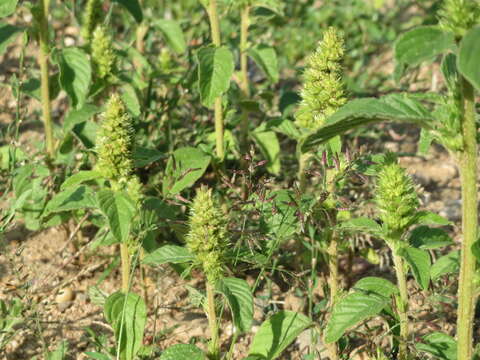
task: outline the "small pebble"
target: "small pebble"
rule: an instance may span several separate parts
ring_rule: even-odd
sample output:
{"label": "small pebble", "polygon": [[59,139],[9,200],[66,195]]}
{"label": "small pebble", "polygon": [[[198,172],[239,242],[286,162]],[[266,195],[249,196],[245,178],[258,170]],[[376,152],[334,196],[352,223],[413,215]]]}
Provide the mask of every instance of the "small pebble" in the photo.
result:
{"label": "small pebble", "polygon": [[65,288],[61,290],[60,290],[55,299],[56,303],[60,304],[72,301],[74,297],[74,293],[72,289],[70,288]]}

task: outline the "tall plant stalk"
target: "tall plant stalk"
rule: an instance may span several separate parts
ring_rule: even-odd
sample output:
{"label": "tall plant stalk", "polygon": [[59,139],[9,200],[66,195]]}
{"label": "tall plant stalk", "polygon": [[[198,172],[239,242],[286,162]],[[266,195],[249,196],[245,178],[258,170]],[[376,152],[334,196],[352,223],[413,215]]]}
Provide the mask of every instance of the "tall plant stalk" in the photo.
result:
{"label": "tall plant stalk", "polygon": [[130,257],[129,253],[128,244],[126,243],[121,243],[120,246],[121,260],[121,264],[122,286],[122,292],[127,293],[128,293],[129,289],[130,277]]}
{"label": "tall plant stalk", "polygon": [[[248,72],[248,60],[247,56],[248,42],[249,16],[250,10],[250,6],[247,4],[241,8],[241,18],[240,41],[240,78],[241,76],[240,87],[244,98],[249,100],[250,94]],[[245,154],[248,150],[249,117],[248,111],[245,109],[242,110],[241,133],[241,140],[242,150]]]}
{"label": "tall plant stalk", "polygon": [[40,67],[41,77],[41,92],[42,114],[45,132],[46,144],[46,151],[49,159],[54,159],[54,147],[53,132],[51,112],[50,94],[49,87],[49,35],[48,24],[49,8],[50,0],[41,0],[37,18],[38,26],[39,51],[38,62]]}
{"label": "tall plant stalk", "polygon": [[[330,297],[330,308],[333,309],[337,300],[339,293],[339,283],[338,260],[338,242],[337,237],[334,231],[329,231],[328,237],[329,245],[327,250],[328,256],[329,279]],[[335,342],[328,345],[328,350],[329,356],[331,360],[339,360],[338,347],[336,342]],[[334,224],[331,225],[333,228]]]}
{"label": "tall plant stalk", "polygon": [[399,347],[398,360],[408,360],[408,342],[409,332],[408,309],[408,294],[404,263],[402,258],[397,253],[398,249],[394,248],[392,249],[393,255],[393,259],[399,290],[399,296],[397,296],[397,311],[400,321],[400,332]]}
{"label": "tall plant stalk", "polygon": [[477,238],[478,220],[478,211],[477,206],[478,200],[477,187],[477,146],[475,116],[475,105],[474,90],[472,86],[466,79],[462,77],[461,86],[463,100],[462,117],[462,128],[464,143],[464,148],[457,159],[460,170],[462,202],[462,224],[463,240],[461,250],[461,259],[458,298],[457,331],[457,353],[458,359],[471,359],[473,348],[472,344],[474,307],[476,298],[474,294],[474,277],[476,265],[472,247]]}
{"label": "tall plant stalk", "polygon": [[[218,158],[222,161],[224,158],[224,128],[222,108],[222,97],[218,96],[214,101],[215,134],[216,142],[216,153]],[[221,46],[221,41],[219,21],[218,17],[217,0],[210,0],[208,9],[208,13],[210,24],[212,41],[213,45],[217,47]]]}
{"label": "tall plant stalk", "polygon": [[215,301],[214,297],[215,293],[214,287],[211,283],[207,281],[206,286],[207,300],[208,314],[207,314],[211,336],[211,341],[209,347],[209,351],[210,359],[215,360],[219,359],[220,352],[219,345],[219,341],[217,319],[215,307]]}

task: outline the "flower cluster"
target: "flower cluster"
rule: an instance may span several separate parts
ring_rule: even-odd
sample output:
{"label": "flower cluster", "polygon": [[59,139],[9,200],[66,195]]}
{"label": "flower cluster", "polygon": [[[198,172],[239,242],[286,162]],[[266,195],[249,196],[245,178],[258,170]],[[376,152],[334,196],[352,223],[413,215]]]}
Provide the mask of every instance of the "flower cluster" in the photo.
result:
{"label": "flower cluster", "polygon": [[198,189],[192,205],[189,220],[190,230],[186,238],[186,244],[188,249],[195,255],[197,260],[201,265],[209,283],[213,284],[221,277],[223,272],[224,254],[228,244],[227,235],[227,228],[225,219],[225,215],[221,212],[213,198],[211,189],[203,186]]}
{"label": "flower cluster", "polygon": [[439,11],[439,17],[440,25],[445,29],[453,32],[457,38],[463,37],[468,30],[480,22],[480,0],[445,0],[442,7]]}
{"label": "flower cluster", "polygon": [[132,119],[127,112],[124,104],[118,95],[114,93],[109,100],[106,106],[106,110],[102,115],[103,119],[97,137],[97,149],[98,159],[96,167],[101,174],[110,181],[113,190],[125,190],[131,187],[136,188],[130,183],[134,182],[132,154],[134,145]]}
{"label": "flower cluster", "polygon": [[91,42],[92,59],[96,72],[97,76],[102,79],[108,80],[114,74],[114,70],[116,65],[116,56],[113,49],[112,44],[112,39],[103,26],[97,26],[93,34],[92,44]]}
{"label": "flower cluster", "polygon": [[380,217],[388,234],[396,236],[400,235],[406,230],[416,214],[419,203],[418,197],[411,177],[407,175],[405,169],[400,166],[395,156],[391,154],[387,154],[385,161],[378,175],[376,191],[376,202]]}
{"label": "flower cluster", "polygon": [[103,7],[102,9],[103,1],[101,0],[88,0],[84,14],[83,18],[83,22],[81,32],[82,36],[86,42],[86,43],[90,43],[94,31],[97,27],[103,20]]}
{"label": "flower cluster", "polygon": [[311,130],[316,130],[324,124],[325,119],[337,111],[346,101],[344,94],[344,86],[342,80],[342,68],[341,63],[344,53],[344,44],[343,39],[332,26],[325,33],[323,39],[315,53],[309,57],[304,75],[304,83],[301,93],[302,100],[296,114],[296,121],[299,126]]}

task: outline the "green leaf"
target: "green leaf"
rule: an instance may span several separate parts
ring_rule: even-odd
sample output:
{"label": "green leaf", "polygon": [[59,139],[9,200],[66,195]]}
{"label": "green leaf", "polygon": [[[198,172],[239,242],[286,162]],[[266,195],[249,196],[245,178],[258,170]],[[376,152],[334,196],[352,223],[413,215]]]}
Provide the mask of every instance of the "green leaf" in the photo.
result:
{"label": "green leaf", "polygon": [[92,208],[96,207],[95,194],[89,187],[85,186],[80,186],[76,187],[70,187],[56,194],[47,204],[44,212],[44,216],[54,213],[69,211],[88,208]]}
{"label": "green leaf", "polygon": [[97,352],[85,352],[85,354],[91,358],[98,360],[111,360],[111,357],[107,355]]}
{"label": "green leaf", "polygon": [[139,100],[137,95],[133,86],[129,84],[124,84],[122,88],[122,90],[121,97],[127,108],[130,113],[135,117],[136,117],[140,116],[141,112],[141,108]]}
{"label": "green leaf", "polygon": [[296,233],[299,229],[298,217],[296,215],[296,207],[289,204],[295,199],[292,191],[283,189],[281,190],[271,191],[266,196],[267,199],[273,199],[263,204],[262,209],[263,221],[265,222],[266,230],[277,238],[280,239],[284,239]]}
{"label": "green leaf", "polygon": [[239,333],[245,333],[250,330],[253,320],[253,316],[254,306],[252,293],[248,284],[245,280],[236,278],[224,278],[219,282],[218,291],[224,295],[231,310],[233,315],[233,321],[235,326]]}
{"label": "green leaf", "polygon": [[418,141],[418,151],[417,149],[418,154],[425,156],[427,154],[430,147],[435,137],[434,136],[431,132],[423,128],[422,128],[420,133],[420,137]]}
{"label": "green leaf", "polygon": [[249,49],[248,52],[249,55],[262,70],[269,79],[271,83],[275,83],[279,81],[279,76],[277,56],[274,48],[263,45],[259,45]]}
{"label": "green leaf", "polygon": [[[20,88],[22,92],[41,102],[41,82],[39,78],[29,78],[28,80],[22,83]],[[49,98],[53,101],[58,95],[60,91],[59,78],[59,74],[58,72],[49,76]]]}
{"label": "green leaf", "polygon": [[414,219],[413,224],[422,225],[436,225],[445,226],[450,225],[453,223],[451,222],[445,218],[435,213],[428,211],[421,211],[416,214]]}
{"label": "green leaf", "polygon": [[382,232],[382,228],[380,224],[373,220],[365,217],[361,217],[341,222],[337,227],[342,230],[353,231],[364,232],[369,233],[373,235],[377,235]]}
{"label": "green leaf", "polygon": [[418,351],[425,352],[430,354],[440,359],[445,360],[457,360],[457,344],[455,340],[451,337],[443,333],[438,332],[434,332],[423,337],[423,343],[416,343],[415,346]]}
{"label": "green leaf", "polygon": [[125,7],[128,12],[133,16],[137,23],[138,23],[142,22],[143,18],[143,14],[142,9],[138,0],[113,0],[113,1],[118,3]]}
{"label": "green leaf", "polygon": [[230,81],[234,68],[234,61],[233,56],[229,49],[225,47],[218,47],[208,46],[200,49],[197,53],[197,58],[199,65],[199,75],[198,82],[202,104],[207,107],[212,107],[216,98],[228,90],[230,85]]}
{"label": "green leaf", "polygon": [[177,344],[172,346],[171,346],[164,351],[160,357],[160,360],[206,360],[207,358],[201,349],[191,344]]}
{"label": "green leaf", "polygon": [[460,44],[460,48],[457,63],[460,73],[480,92],[480,67],[478,66],[478,62],[480,50],[480,26],[477,26],[469,31],[463,38]]}
{"label": "green leaf", "polygon": [[164,245],[151,253],[145,256],[142,263],[150,265],[161,265],[167,263],[174,263],[174,264],[191,262],[195,260],[194,255],[185,247],[173,245]]}
{"label": "green leaf", "polygon": [[335,342],[342,337],[346,330],[369,318],[374,316],[381,312],[388,304],[390,300],[389,297],[387,297],[373,293],[357,292],[348,293],[336,303],[325,331],[325,342],[330,343]]}
{"label": "green leaf", "polygon": [[185,147],[175,150],[173,154],[169,159],[167,163],[163,185],[163,191],[164,195],[173,195],[177,194],[186,188],[192,186],[204,173],[210,162],[211,158],[199,149],[191,147]]}
{"label": "green leaf", "polygon": [[269,172],[275,175],[279,175],[281,170],[280,155],[280,144],[276,135],[274,131],[255,131],[251,133],[253,137],[257,143],[263,155],[266,159],[267,163],[266,167]]}
{"label": "green leaf", "polygon": [[399,250],[399,255],[403,257],[406,261],[410,267],[417,282],[423,290],[427,289],[430,281],[430,274],[431,262],[430,255],[426,251],[419,249],[411,247],[406,247]]}
{"label": "green leaf", "polygon": [[91,65],[87,54],[79,48],[71,47],[62,50],[60,58],[60,83],[63,90],[65,90],[71,101],[73,106],[78,109],[82,107],[86,100],[91,80]]}
{"label": "green leaf", "polygon": [[374,277],[366,277],[361,279],[354,285],[353,289],[359,291],[367,293],[373,293],[381,296],[388,297],[399,292],[398,287],[388,280],[382,278]]}
{"label": "green leaf", "polygon": [[378,99],[372,98],[357,99],[349,102],[341,108],[327,120],[326,125],[322,127],[311,135],[307,136],[301,145],[301,149],[304,153],[310,151],[316,146],[323,144],[330,139],[347,131],[358,127],[385,121],[392,121],[404,123],[412,123],[427,128],[431,128],[430,124],[435,120],[431,113],[416,100],[410,97],[406,94],[392,94]]}
{"label": "green leaf", "polygon": [[69,111],[64,120],[63,125],[63,130],[64,134],[70,133],[75,126],[79,124],[83,123],[89,120],[96,114],[100,112],[100,108],[92,104],[85,104],[79,109],[74,109]]}
{"label": "green leaf", "polygon": [[183,54],[186,50],[186,43],[183,32],[178,22],[174,20],[161,19],[156,21],[153,25],[157,26],[162,33],[169,46],[178,54]]}
{"label": "green leaf", "polygon": [[133,218],[136,212],[136,208],[133,202],[125,193],[108,190],[101,190],[97,195],[98,206],[102,212],[107,218],[110,229],[117,240],[122,243],[126,241],[129,235]]}
{"label": "green leaf", "polygon": [[144,167],[150,164],[166,157],[165,153],[158,150],[142,147],[137,146],[134,150],[133,157],[134,162],[134,166],[138,168]]}
{"label": "green leaf", "polygon": [[133,360],[142,345],[147,315],[147,310],[143,299],[134,293],[125,294],[120,292],[116,292],[108,297],[105,303],[104,312],[107,322],[113,327],[117,343],[117,347],[120,351],[120,359]]}
{"label": "green leaf", "polygon": [[312,321],[302,314],[289,311],[281,311],[278,312],[262,323],[252,342],[248,355],[254,357],[256,356],[266,360],[272,360],[278,357],[281,353],[303,330],[312,325]]}
{"label": "green leaf", "polygon": [[48,352],[47,357],[46,355],[46,360],[64,360],[67,354],[68,350],[68,342],[64,340],[63,339],[55,351],[51,352]]}
{"label": "green leaf", "polygon": [[459,76],[457,68],[457,55],[450,53],[445,55],[442,61],[441,66],[441,70],[448,88],[452,92],[457,90],[458,86],[458,80]]}
{"label": "green leaf", "polygon": [[77,124],[73,127],[72,132],[76,137],[87,149],[91,149],[95,146],[96,138],[96,134],[99,126],[96,122],[92,121],[86,121]]}
{"label": "green leaf", "polygon": [[60,189],[63,190],[67,189],[69,187],[76,186],[84,182],[94,180],[101,178],[101,174],[99,172],[92,170],[83,170],[85,171],[80,171],[66,179],[62,185],[61,185]]}
{"label": "green leaf", "polygon": [[0,18],[6,17],[14,13],[18,2],[18,0],[2,0],[0,3]]}
{"label": "green leaf", "polygon": [[409,242],[413,247],[427,250],[440,248],[445,246],[453,244],[453,242],[449,235],[442,229],[437,228],[433,228],[426,226],[419,226],[412,231],[409,238]]}
{"label": "green leaf", "polygon": [[458,271],[460,267],[460,251],[456,250],[458,251],[453,251],[437,259],[435,263],[431,267],[430,273],[432,281],[436,280],[442,276],[449,273],[454,273]]}
{"label": "green leaf", "polygon": [[0,24],[0,56],[4,53],[7,48],[16,38],[23,30],[22,28],[8,24]]}
{"label": "green leaf", "polygon": [[399,37],[394,46],[395,58],[397,62],[413,66],[420,64],[421,62],[431,60],[436,56],[451,50],[455,49],[455,41],[453,33],[447,32],[435,26],[421,26],[423,27],[418,27],[403,34]]}

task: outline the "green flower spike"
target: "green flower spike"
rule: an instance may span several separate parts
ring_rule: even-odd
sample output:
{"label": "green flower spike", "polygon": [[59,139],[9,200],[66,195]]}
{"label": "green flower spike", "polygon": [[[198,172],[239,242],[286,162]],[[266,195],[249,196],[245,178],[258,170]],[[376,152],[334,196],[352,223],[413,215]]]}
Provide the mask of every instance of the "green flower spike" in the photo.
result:
{"label": "green flower spike", "polygon": [[439,18],[441,27],[454,33],[457,38],[463,37],[469,29],[480,23],[480,1],[476,0],[445,0],[442,7],[439,12]]}
{"label": "green flower spike", "polygon": [[81,32],[81,34],[84,39],[86,43],[90,43],[94,31],[97,27],[102,21],[104,16],[103,11],[103,0],[88,0],[84,14],[83,18],[83,22]]}
{"label": "green flower spike", "polygon": [[112,39],[103,26],[97,26],[93,34],[93,37],[91,47],[92,60],[96,71],[97,76],[102,79],[107,79],[113,76],[116,63],[116,56],[112,47]]}
{"label": "green flower spike", "polygon": [[102,114],[103,120],[97,136],[97,149],[98,159],[96,167],[101,174],[110,181],[113,190],[125,190],[132,181],[133,164],[132,155],[134,144],[132,123],[132,119],[127,112],[124,104],[118,95],[113,94],[107,104],[105,112]]}
{"label": "green flower spike", "polygon": [[344,43],[343,39],[337,32],[335,28],[329,27],[325,33],[323,39],[315,53],[309,57],[304,75],[304,83],[301,93],[302,100],[296,114],[296,122],[298,126],[311,130],[315,130],[322,126],[327,118],[338,110],[346,101],[344,94],[344,86],[342,80],[342,68],[341,63],[344,53]]}
{"label": "green flower spike", "polygon": [[219,209],[213,198],[211,189],[203,186],[198,189],[192,205],[189,219],[190,231],[186,238],[186,244],[188,249],[195,255],[197,260],[201,265],[209,283],[214,285],[217,280],[222,277],[225,250],[228,244],[227,237],[227,230],[225,216]]}
{"label": "green flower spike", "polygon": [[387,154],[384,164],[378,175],[376,193],[376,202],[380,217],[389,235],[397,239],[407,228],[416,214],[419,202],[415,188],[411,177],[407,175],[405,169],[398,164],[397,160],[393,154]]}

